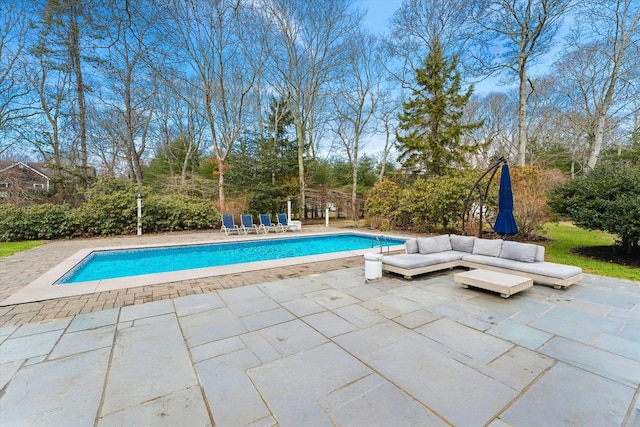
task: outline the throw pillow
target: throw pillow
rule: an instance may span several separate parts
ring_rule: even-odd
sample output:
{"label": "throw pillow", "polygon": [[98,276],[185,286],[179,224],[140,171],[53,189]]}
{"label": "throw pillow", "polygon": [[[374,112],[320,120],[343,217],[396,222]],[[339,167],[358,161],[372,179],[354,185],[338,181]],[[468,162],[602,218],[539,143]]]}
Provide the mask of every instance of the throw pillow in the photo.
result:
{"label": "throw pillow", "polygon": [[407,254],[414,254],[419,252],[418,243],[417,239],[410,239],[405,241],[405,249]]}
{"label": "throw pillow", "polygon": [[418,238],[417,241],[418,241],[419,253],[422,254],[428,254],[438,252],[438,248],[436,240],[433,238]]}
{"label": "throw pillow", "polygon": [[438,249],[439,252],[448,251],[452,250],[452,247],[450,241],[449,235],[443,235],[434,237],[436,241]]}
{"label": "throw pillow", "polygon": [[509,241],[505,241],[502,246],[500,257],[503,258],[510,259],[523,262],[531,263],[535,261],[536,256],[538,249],[536,245]]}
{"label": "throw pillow", "polygon": [[492,240],[488,239],[483,239],[477,238],[474,243],[473,251],[472,253],[476,255],[483,255],[497,257],[499,256],[502,248],[503,240],[499,239]]}
{"label": "throw pillow", "polygon": [[473,251],[475,237],[471,236],[450,235],[450,241],[452,248],[452,250],[470,253]]}

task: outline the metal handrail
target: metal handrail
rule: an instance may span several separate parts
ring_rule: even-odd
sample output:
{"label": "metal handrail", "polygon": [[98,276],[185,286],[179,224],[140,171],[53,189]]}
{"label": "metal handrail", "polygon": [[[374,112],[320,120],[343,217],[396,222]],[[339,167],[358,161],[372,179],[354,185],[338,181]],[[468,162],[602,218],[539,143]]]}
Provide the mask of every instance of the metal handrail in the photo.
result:
{"label": "metal handrail", "polygon": [[384,239],[385,244],[387,248],[387,255],[391,254],[390,253],[390,247],[387,240],[386,236],[382,235],[378,235],[380,236],[373,236],[372,238],[371,245],[372,249],[374,246],[374,242],[378,241],[377,242],[380,248],[380,252],[382,255],[383,251],[382,239]]}

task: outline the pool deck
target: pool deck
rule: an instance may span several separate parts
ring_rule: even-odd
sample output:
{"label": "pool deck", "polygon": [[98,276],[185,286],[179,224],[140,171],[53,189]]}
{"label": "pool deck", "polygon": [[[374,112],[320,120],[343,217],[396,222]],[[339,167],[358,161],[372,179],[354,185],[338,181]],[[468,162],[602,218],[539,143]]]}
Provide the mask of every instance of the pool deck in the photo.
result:
{"label": "pool deck", "polygon": [[[215,276],[0,307],[0,425],[54,425],[325,426],[455,425],[460,426],[640,426],[640,283],[589,275],[564,291],[537,285],[506,300],[491,292],[463,288],[452,280],[455,270],[420,276],[410,282],[391,274],[372,282],[365,282],[362,256]],[[59,241],[0,259],[0,300],[6,299],[82,248],[142,244],[186,243],[232,237],[215,232]],[[325,228],[309,229],[320,234]]]}

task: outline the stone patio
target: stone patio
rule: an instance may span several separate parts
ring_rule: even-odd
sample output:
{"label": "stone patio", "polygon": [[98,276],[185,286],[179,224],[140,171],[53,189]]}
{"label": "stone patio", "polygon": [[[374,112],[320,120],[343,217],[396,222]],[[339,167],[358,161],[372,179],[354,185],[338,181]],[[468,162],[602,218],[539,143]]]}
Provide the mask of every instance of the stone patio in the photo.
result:
{"label": "stone patio", "polygon": [[[506,300],[493,293],[463,288],[453,281],[453,271],[423,275],[410,282],[390,275],[366,284],[361,257],[265,271],[193,283],[177,283],[129,289],[122,295],[93,295],[0,308],[0,426],[38,425],[295,426],[438,426],[640,426],[640,284],[590,275],[564,291],[537,285]],[[71,241],[53,243],[0,260],[0,297],[9,295],[87,242]],[[196,240],[203,235],[186,234],[148,239]]]}

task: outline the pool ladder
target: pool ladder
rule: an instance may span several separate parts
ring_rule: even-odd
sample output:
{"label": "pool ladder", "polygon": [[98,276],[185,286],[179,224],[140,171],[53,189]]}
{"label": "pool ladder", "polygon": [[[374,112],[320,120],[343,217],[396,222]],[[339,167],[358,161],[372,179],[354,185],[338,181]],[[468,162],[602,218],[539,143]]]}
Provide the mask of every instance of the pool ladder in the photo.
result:
{"label": "pool ladder", "polygon": [[378,235],[380,236],[376,236],[372,237],[371,246],[372,248],[376,246],[376,242],[378,244],[377,245],[380,249],[380,253],[383,253],[383,239],[387,249],[387,255],[389,255],[390,251],[390,246],[389,246],[387,238],[383,235]]}

